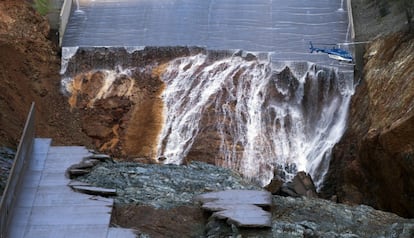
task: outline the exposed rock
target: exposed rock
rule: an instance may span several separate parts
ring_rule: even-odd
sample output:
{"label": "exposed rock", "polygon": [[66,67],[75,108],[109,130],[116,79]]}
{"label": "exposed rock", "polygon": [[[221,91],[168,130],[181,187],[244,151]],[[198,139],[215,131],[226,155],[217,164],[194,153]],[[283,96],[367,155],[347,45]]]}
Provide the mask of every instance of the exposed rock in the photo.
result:
{"label": "exposed rock", "polygon": [[312,179],[310,175],[305,173],[306,172],[301,171],[296,174],[292,181],[292,185],[294,189],[295,192],[300,195],[308,197],[317,197],[317,194],[315,186]]}
{"label": "exposed rock", "polygon": [[265,185],[265,189],[273,194],[279,194],[280,191],[284,183],[282,179],[279,177],[274,177],[266,187]]}
{"label": "exposed rock", "polygon": [[115,213],[112,223],[137,230],[147,237],[160,237],[166,234],[170,237],[283,237],[291,238],[298,237],[365,237],[369,238],[388,237],[412,237],[414,233],[414,220],[405,219],[393,214],[376,210],[367,206],[350,206],[316,198],[273,196],[270,207],[271,217],[271,229],[238,227],[213,218],[208,220],[201,210],[193,201],[193,197],[207,192],[238,189],[261,190],[256,185],[244,180],[237,174],[229,170],[200,162],[192,162],[185,166],[112,162],[108,161],[96,165],[89,174],[76,178],[99,187],[114,188],[118,191],[115,200]]}
{"label": "exposed rock", "polygon": [[207,192],[234,189],[239,189],[260,190],[261,188],[245,180],[238,174],[227,169],[218,167],[200,162],[193,162],[185,166],[173,165],[146,164],[127,162],[112,162],[108,161],[99,164],[93,168],[89,174],[76,178],[77,180],[88,183],[94,186],[108,188],[113,188],[117,190],[118,195],[115,199],[116,204],[125,204],[148,205],[164,209],[184,205],[189,205],[193,204],[193,196]]}
{"label": "exposed rock", "polygon": [[336,197],[339,202],[368,204],[376,208],[394,212],[404,217],[414,217],[414,170],[413,159],[414,151],[413,147],[414,89],[413,79],[414,69],[414,40],[413,33],[394,33],[408,27],[406,17],[399,4],[411,1],[380,1],[369,0],[365,1],[352,1],[356,34],[356,42],[373,41],[368,44],[361,44],[356,46],[357,72],[356,77],[360,82],[352,99],[349,115],[347,130],[339,143],[334,148],[326,181],[321,191],[325,198]]}
{"label": "exposed rock", "polygon": [[405,217],[414,217],[414,99],[414,58],[412,52],[414,52],[414,36],[402,34],[396,34],[391,36],[379,38],[368,46],[365,56],[366,64],[364,77],[355,94],[352,101],[347,131],[338,145],[334,149],[329,172],[321,192],[328,198],[336,194],[339,202],[367,204],[379,209],[394,212]]}
{"label": "exposed rock", "polygon": [[[94,143],[99,150],[113,155],[118,158],[143,157],[151,157],[154,153],[159,132],[163,121],[161,113],[163,108],[163,105],[159,96],[163,88],[163,83],[158,79],[162,66],[157,67],[157,63],[149,60],[149,66],[135,65],[130,68],[124,70],[118,65],[110,70],[100,70],[90,69],[90,71],[84,71],[74,76],[67,89],[70,94],[69,103],[73,110],[81,114],[83,131],[89,136],[94,139]],[[124,48],[117,51],[118,59],[122,58],[121,54],[126,53]],[[97,52],[92,50],[84,54],[93,54]],[[135,57],[146,57],[141,55]],[[138,60],[136,64],[142,63]],[[105,53],[110,55],[110,51]],[[139,68],[143,66],[145,70]],[[102,61],[103,64],[108,62]],[[99,52],[99,48],[95,51]]]}
{"label": "exposed rock", "polygon": [[303,198],[294,198],[274,196],[273,201],[275,207],[272,212],[273,220],[272,227],[273,237],[278,237],[283,235],[283,237],[393,237],[411,237],[414,233],[414,220],[405,220],[393,214],[375,210],[367,206],[362,205],[353,207],[341,204],[337,204],[326,200]]}
{"label": "exposed rock", "polygon": [[9,148],[5,147],[0,147],[0,195],[2,194],[4,189],[5,189],[8,178],[9,173],[13,165],[13,160],[16,152],[13,150]]}
{"label": "exposed rock", "polygon": [[210,221],[206,227],[206,231],[207,237],[261,237],[268,238],[273,237],[296,238],[309,237],[324,238],[339,237],[344,238],[365,237],[363,238],[413,237],[414,233],[414,220],[407,220],[390,213],[375,210],[367,206],[357,206],[353,207],[341,204],[333,203],[326,200],[310,198],[297,198],[277,196],[273,196],[272,223],[271,229],[247,229],[231,227],[219,221]]}
{"label": "exposed rock", "polygon": [[257,58],[254,54],[250,53],[247,53],[245,57],[246,60],[249,61],[257,60]]}
{"label": "exposed rock", "polygon": [[318,195],[316,191],[316,188],[310,175],[300,170],[294,177],[291,181],[285,182],[280,176],[276,174],[269,184],[265,188],[273,194],[285,196],[298,197],[303,196],[316,198]]}

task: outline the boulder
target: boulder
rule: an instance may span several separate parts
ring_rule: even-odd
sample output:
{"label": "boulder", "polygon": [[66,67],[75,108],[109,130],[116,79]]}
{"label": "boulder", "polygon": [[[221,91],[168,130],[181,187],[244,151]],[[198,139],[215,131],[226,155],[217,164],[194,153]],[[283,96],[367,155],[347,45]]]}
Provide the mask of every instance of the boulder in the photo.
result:
{"label": "boulder", "polygon": [[301,171],[296,174],[292,181],[292,185],[296,193],[302,196],[311,197],[317,197],[317,195],[316,188],[310,175],[305,173],[306,172]]}
{"label": "boulder", "polygon": [[271,193],[274,194],[279,194],[282,187],[284,183],[282,179],[279,177],[274,177],[270,182],[269,184],[265,186],[265,189]]}
{"label": "boulder", "polygon": [[318,197],[316,190],[316,188],[310,175],[300,170],[294,177],[291,181],[284,183],[282,178],[277,175],[273,178],[269,184],[265,187],[268,191],[274,194],[285,196],[298,197],[304,196],[309,197]]}

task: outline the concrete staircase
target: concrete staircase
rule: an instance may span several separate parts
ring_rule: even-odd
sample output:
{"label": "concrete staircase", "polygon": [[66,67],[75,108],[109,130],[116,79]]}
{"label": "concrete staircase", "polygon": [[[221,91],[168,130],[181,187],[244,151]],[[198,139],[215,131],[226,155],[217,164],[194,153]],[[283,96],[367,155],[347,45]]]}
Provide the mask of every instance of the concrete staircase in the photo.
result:
{"label": "concrete staircase", "polygon": [[24,175],[23,182],[19,189],[17,200],[17,204],[13,212],[11,224],[9,228],[9,237],[14,238],[51,238],[66,237],[89,238],[112,238],[121,237],[126,238],[135,236],[131,230],[114,228],[109,227],[113,203],[113,199],[83,194],[75,192],[66,185],[71,181],[65,177],[65,170],[72,165],[77,163],[90,154],[86,148],[81,146],[51,146],[51,139],[42,139],[36,138],[34,142],[32,154],[26,173]]}

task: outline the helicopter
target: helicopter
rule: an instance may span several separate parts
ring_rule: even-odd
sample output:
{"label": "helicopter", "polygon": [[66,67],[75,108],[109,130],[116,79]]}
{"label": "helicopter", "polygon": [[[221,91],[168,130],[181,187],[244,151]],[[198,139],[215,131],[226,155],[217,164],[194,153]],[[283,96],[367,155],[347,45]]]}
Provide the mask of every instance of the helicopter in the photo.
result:
{"label": "helicopter", "polygon": [[343,61],[348,63],[352,63],[353,62],[353,58],[351,54],[347,51],[343,49],[341,49],[337,47],[333,47],[329,49],[325,49],[314,47],[311,41],[310,42],[310,53],[316,52],[319,53],[319,52],[328,54],[328,57],[339,61]]}

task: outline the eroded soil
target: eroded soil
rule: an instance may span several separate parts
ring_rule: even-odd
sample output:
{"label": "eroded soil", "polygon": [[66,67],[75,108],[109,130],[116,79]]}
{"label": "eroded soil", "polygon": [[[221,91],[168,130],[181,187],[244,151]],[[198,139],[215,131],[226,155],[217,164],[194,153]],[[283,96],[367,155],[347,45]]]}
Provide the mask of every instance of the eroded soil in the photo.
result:
{"label": "eroded soil", "polygon": [[50,28],[46,20],[37,14],[27,2],[22,0],[9,0],[0,2],[0,113],[0,146],[5,146],[16,148],[32,101],[36,103],[36,136],[53,138],[53,143],[59,145],[84,145],[91,147],[91,140],[82,131],[77,115],[69,110],[69,106],[66,99],[60,92],[60,62],[59,49],[48,38]]}

